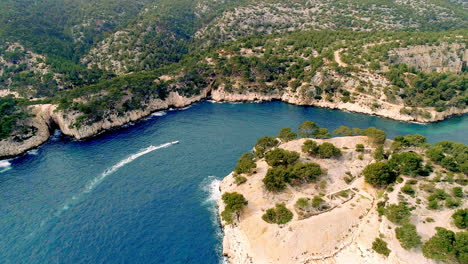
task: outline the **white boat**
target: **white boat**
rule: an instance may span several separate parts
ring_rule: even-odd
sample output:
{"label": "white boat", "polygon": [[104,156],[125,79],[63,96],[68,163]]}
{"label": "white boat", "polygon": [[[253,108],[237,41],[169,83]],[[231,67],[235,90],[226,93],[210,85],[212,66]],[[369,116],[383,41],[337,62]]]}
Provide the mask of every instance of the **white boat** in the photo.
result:
{"label": "white boat", "polygon": [[178,141],[174,141],[169,144],[178,144],[180,142]]}

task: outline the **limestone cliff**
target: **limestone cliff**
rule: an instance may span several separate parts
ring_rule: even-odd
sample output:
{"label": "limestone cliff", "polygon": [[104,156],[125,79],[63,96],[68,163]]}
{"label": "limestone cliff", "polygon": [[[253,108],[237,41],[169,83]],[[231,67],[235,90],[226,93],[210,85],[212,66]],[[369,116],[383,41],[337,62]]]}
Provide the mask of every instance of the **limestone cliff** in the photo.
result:
{"label": "limestone cliff", "polygon": [[289,89],[282,93],[267,94],[255,92],[247,92],[241,93],[227,92],[222,88],[212,90],[209,86],[199,94],[192,97],[185,97],[180,95],[176,92],[171,92],[165,100],[157,99],[150,100],[144,109],[126,112],[123,116],[111,115],[106,119],[76,128],[73,125],[80,114],[79,112],[70,112],[56,111],[56,105],[39,105],[33,106],[31,110],[35,117],[28,120],[29,124],[37,128],[37,132],[34,136],[22,141],[16,141],[11,138],[4,140],[0,140],[0,157],[9,157],[19,155],[27,151],[44,143],[50,136],[50,127],[53,125],[60,129],[63,134],[79,139],[89,138],[107,130],[119,127],[147,116],[153,112],[174,107],[184,107],[208,97],[209,96],[216,101],[241,102],[262,101],[281,100],[290,104],[313,106],[335,109],[367,114],[378,115],[384,117],[402,121],[427,122],[433,122],[443,120],[450,116],[468,113],[468,109],[464,109],[452,108],[443,112],[438,112],[431,108],[426,108],[423,110],[430,113],[430,118],[419,116],[406,115],[401,113],[402,106],[379,100],[379,108],[372,108],[372,105],[376,102],[375,98],[364,95],[358,96],[354,102],[331,102],[324,99],[317,100],[304,95],[304,91],[298,90],[294,92]]}
{"label": "limestone cliff", "polygon": [[[403,181],[395,184],[390,191],[379,190],[366,183],[361,175],[362,170],[373,161],[374,147],[369,144],[365,136],[335,138],[323,140],[314,139],[317,143],[330,142],[340,149],[342,153],[341,157],[329,159],[321,159],[301,152],[301,146],[306,139],[300,139],[280,144],[279,148],[301,153],[299,161],[303,163],[313,162],[318,163],[325,172],[317,182],[298,185],[288,185],[284,191],[277,193],[267,192],[262,181],[269,167],[263,158],[256,161],[257,167],[252,175],[244,175],[248,181],[239,185],[235,183],[233,174],[228,175],[220,184],[220,193],[235,192],[242,194],[248,202],[241,212],[239,217],[230,225],[223,224],[224,235],[223,242],[223,254],[227,256],[229,264],[242,264],[247,263],[260,264],[267,263],[271,264],[334,263],[352,264],[365,263],[379,264],[390,263],[411,263],[434,264],[438,262],[423,257],[420,248],[404,250],[395,236],[396,225],[377,213],[377,202],[384,200],[389,204],[395,204],[404,199],[409,205],[414,207],[410,222],[415,225],[424,242],[435,233],[434,227],[439,226],[456,231],[461,231],[451,223],[451,216],[456,209],[450,208],[442,208],[436,211],[427,209],[426,204],[421,204],[421,200],[425,201],[424,179],[414,185],[416,191],[415,196],[402,195],[400,189],[409,178],[402,175]],[[268,208],[274,207],[276,203],[282,203],[295,214],[290,222],[281,225],[266,223],[261,217]],[[306,214],[295,204],[300,197],[310,199],[315,196],[321,196],[328,208],[312,214]],[[376,253],[372,248],[373,239],[380,236],[386,240],[391,251],[388,257]],[[453,188],[450,183],[438,182],[435,187],[443,189]],[[356,144],[362,144],[366,147],[363,152],[357,152],[355,148]],[[219,198],[219,214],[224,210],[224,202]],[[388,150],[392,142],[388,139],[384,146]],[[460,206],[460,209],[468,203],[465,199]],[[434,177],[436,173],[432,173],[429,178]]]}
{"label": "limestone cliff", "polygon": [[406,64],[414,67],[417,69],[428,72],[448,72],[461,73],[463,66],[468,64],[468,51],[466,48],[464,43],[457,43],[449,44],[445,43],[438,46],[422,45],[405,47],[392,50],[389,54],[391,62],[397,64]]}
{"label": "limestone cliff", "polygon": [[79,139],[83,139],[91,137],[110,129],[119,127],[147,116],[153,112],[160,110],[167,109],[171,107],[184,107],[189,105],[206,97],[209,89],[204,89],[201,94],[191,97],[180,96],[177,92],[171,92],[165,100],[157,99],[151,100],[143,110],[135,110],[127,112],[122,116],[112,115],[104,120],[88,125],[84,125],[77,129],[72,126],[75,122],[80,113],[76,112],[70,112],[56,111],[56,105],[37,105],[32,107],[31,110],[35,117],[27,120],[27,124],[38,129],[35,133],[26,139],[21,141],[17,141],[12,137],[6,140],[0,140],[0,158],[4,158],[19,155],[46,142],[50,136],[50,130],[52,125],[61,130],[63,134]]}
{"label": "limestone cliff", "polygon": [[50,136],[51,114],[54,107],[51,105],[41,105],[32,107],[31,111],[34,116],[33,118],[29,118],[24,121],[24,125],[33,128],[33,132],[28,132],[27,134],[15,135],[5,140],[0,140],[0,158],[10,157],[14,156],[19,155],[46,142]]}
{"label": "limestone cliff", "polygon": [[[254,92],[237,93],[227,92],[222,89],[218,89],[211,92],[212,99],[216,101],[238,102],[265,101],[280,100],[292,104],[308,106],[314,106],[326,108],[343,110],[353,112],[375,115],[401,121],[412,122],[419,122],[423,123],[440,121],[452,116],[468,113],[468,109],[451,108],[442,112],[438,112],[433,108],[418,108],[418,110],[423,111],[430,114],[430,118],[418,115],[410,115],[402,113],[402,105],[394,104],[381,100],[376,100],[375,98],[363,95],[356,98],[355,102],[348,102],[344,103],[339,101],[331,102],[325,99],[317,100],[304,95],[301,91],[292,92],[290,89],[283,93],[266,94]],[[380,106],[376,108],[371,107],[376,103]]]}

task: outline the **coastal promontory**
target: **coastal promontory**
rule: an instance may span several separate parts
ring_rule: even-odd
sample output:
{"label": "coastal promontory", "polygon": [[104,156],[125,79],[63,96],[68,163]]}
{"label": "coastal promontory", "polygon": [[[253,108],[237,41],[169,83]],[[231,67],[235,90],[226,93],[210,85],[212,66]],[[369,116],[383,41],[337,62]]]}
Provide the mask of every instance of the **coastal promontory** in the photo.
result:
{"label": "coastal promontory", "polygon": [[[222,195],[218,203],[224,231],[223,252],[229,263],[435,263],[439,260],[461,262],[466,261],[466,209],[466,160],[461,157],[466,154],[467,146],[447,141],[430,146],[421,135],[410,135],[398,137],[394,140],[385,139],[385,133],[374,128],[360,130],[343,127],[334,133],[352,135],[331,138],[309,124],[300,126],[299,133],[306,137],[297,139],[297,134],[288,128],[282,129],[277,138],[269,137],[261,138],[254,148],[254,152],[242,155],[234,171],[219,184]],[[241,196],[244,202],[235,208],[236,195]],[[313,128],[315,133],[304,133],[304,128]],[[440,247],[441,243],[448,243],[447,248]],[[453,161],[453,168],[448,163],[448,159]],[[444,240],[444,234],[453,238]],[[465,246],[456,248],[457,243]]]}

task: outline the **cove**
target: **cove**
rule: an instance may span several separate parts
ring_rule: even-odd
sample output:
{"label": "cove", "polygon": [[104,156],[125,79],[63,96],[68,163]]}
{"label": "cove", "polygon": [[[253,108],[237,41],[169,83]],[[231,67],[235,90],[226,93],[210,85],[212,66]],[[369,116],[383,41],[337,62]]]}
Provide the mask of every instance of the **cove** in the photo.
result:
{"label": "cove", "polygon": [[[267,135],[276,135],[280,128],[289,126],[295,128],[305,120],[311,120],[331,130],[341,125],[364,128],[372,126],[385,130],[390,138],[399,135],[414,133],[425,135],[431,143],[443,140],[451,140],[467,143],[468,120],[466,116],[457,117],[441,122],[425,125],[401,122],[366,115],[312,107],[302,107],[279,102],[235,104],[200,102],[185,110],[169,111],[156,113],[145,121],[83,141],[76,141],[57,135],[39,149],[21,157],[0,163],[0,263],[219,263],[221,259],[220,251],[222,234],[215,214],[216,182],[228,174],[241,154],[251,149],[258,138]],[[163,145],[178,140],[179,144]]]}

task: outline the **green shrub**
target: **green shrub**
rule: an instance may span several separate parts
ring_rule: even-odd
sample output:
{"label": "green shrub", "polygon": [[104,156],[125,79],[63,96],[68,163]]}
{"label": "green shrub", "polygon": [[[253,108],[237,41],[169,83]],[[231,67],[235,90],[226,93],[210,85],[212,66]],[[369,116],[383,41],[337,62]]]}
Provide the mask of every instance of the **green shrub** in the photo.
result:
{"label": "green shrub", "polygon": [[376,149],[373,155],[373,157],[376,161],[380,161],[386,158],[385,155],[383,145],[379,145]]}
{"label": "green shrub", "polygon": [[289,170],[281,167],[275,167],[277,168],[272,168],[268,169],[267,173],[263,180],[262,180],[264,184],[266,189],[271,192],[278,192],[284,190],[286,186],[286,183],[290,181],[292,175]]}
{"label": "green shrub", "polygon": [[296,202],[295,206],[300,209],[304,210],[308,208],[306,207],[309,207],[309,200],[306,198],[299,198]]}
{"label": "green shrub", "polygon": [[321,174],[323,173],[321,168],[319,164],[315,163],[297,163],[293,166],[292,171],[292,177],[299,180],[300,182],[305,183],[309,182],[316,181]]}
{"label": "green shrub", "polygon": [[280,148],[277,148],[273,150],[266,153],[265,158],[266,162],[271,166],[275,167],[280,166],[288,166],[293,164],[298,160],[300,156],[299,153],[292,151],[285,150]]}
{"label": "green shrub", "polygon": [[459,207],[462,203],[461,199],[457,198],[454,198],[451,197],[447,198],[445,202],[446,202],[446,207],[450,208],[454,208]]}
{"label": "green shrub", "polygon": [[460,209],[456,211],[452,216],[455,226],[461,229],[467,229],[468,227],[468,209]]}
{"label": "green shrub", "polygon": [[0,97],[0,140],[8,138],[18,127],[18,123],[22,120],[26,118],[31,115],[25,113],[24,110],[20,106],[21,102],[17,99],[11,95],[4,97]]}
{"label": "green shrub", "polygon": [[253,159],[254,157],[252,153],[245,153],[241,155],[241,156],[238,160],[237,164],[234,170],[234,172],[238,174],[247,173],[251,173],[253,169],[257,168],[256,167],[256,164]]}
{"label": "green shrub", "polygon": [[374,162],[376,163],[369,164],[362,172],[365,178],[365,181],[368,183],[378,187],[383,187],[391,183],[395,182],[396,178],[397,175],[390,168],[385,162]]}
{"label": "green shrub", "polygon": [[416,185],[418,182],[418,180],[414,179],[409,179],[409,181],[408,179],[406,183],[412,185]]}
{"label": "green shrub", "polygon": [[412,152],[405,152],[393,154],[391,158],[388,163],[391,168],[397,172],[401,174],[412,176],[418,175],[422,168],[422,158],[419,154]]}
{"label": "green shrub", "polygon": [[436,200],[444,200],[448,198],[449,197],[447,193],[442,189],[435,189],[433,194],[431,194],[428,198],[429,201]]}
{"label": "green shrub", "polygon": [[340,149],[335,147],[332,143],[331,143],[326,142],[318,146],[317,155],[321,158],[330,158],[334,156],[339,156],[341,153]]}
{"label": "green shrub", "polygon": [[356,148],[355,146],[357,152],[363,152],[365,148],[366,147],[362,144],[356,144]]}
{"label": "green shrub", "polygon": [[435,184],[433,183],[421,183],[420,185],[420,189],[424,191],[429,193],[433,193],[435,190]]}
{"label": "green shrub", "polygon": [[395,229],[396,237],[399,241],[402,247],[406,249],[414,248],[418,247],[421,243],[421,236],[418,234],[415,226],[409,223],[407,223]]}
{"label": "green shrub", "polygon": [[437,163],[449,170],[455,172],[461,172],[468,175],[468,158],[467,160],[468,152],[468,147],[464,144],[455,142],[447,141],[442,141],[437,143],[426,151],[426,154],[432,161]]}
{"label": "green shrub", "polygon": [[450,258],[454,253],[454,249],[453,244],[455,240],[455,235],[452,231],[445,229],[441,227],[436,227],[436,234],[429,239],[428,241],[423,244],[422,249],[423,255],[428,258],[439,260],[446,260]]}
{"label": "green shrub", "polygon": [[457,232],[455,236],[454,248],[455,250],[455,255],[459,262],[465,264],[463,263],[468,263],[468,232]]}
{"label": "green shrub", "polygon": [[302,146],[302,152],[312,155],[317,154],[318,146],[318,145],[315,141],[311,140],[305,140]]}
{"label": "green shrub", "polygon": [[445,157],[443,148],[442,147],[435,146],[428,148],[426,151],[426,155],[431,161],[439,163],[437,162],[439,162]]}
{"label": "green shrub", "polygon": [[458,170],[458,165],[454,157],[450,156],[446,156],[440,161],[440,165],[445,168],[451,171],[457,172]]}
{"label": "green shrub", "polygon": [[410,135],[400,136],[396,136],[393,143],[392,144],[392,149],[398,150],[399,149],[403,147],[408,147],[413,146],[422,147],[426,145],[427,141],[425,137],[419,134],[408,134]]}
{"label": "green shrub", "polygon": [[372,249],[376,252],[383,255],[388,257],[391,252],[390,248],[389,250],[385,241],[379,238],[376,238],[374,242],[372,244]]}
{"label": "green shrub", "polygon": [[322,204],[325,202],[320,196],[314,196],[312,200],[312,201],[311,205],[315,208],[317,208]]}
{"label": "green shrub", "polygon": [[247,178],[242,176],[237,175],[237,176],[234,177],[234,182],[236,185],[240,185],[246,182],[247,180]]}
{"label": "green shrub", "polygon": [[389,221],[399,225],[404,225],[402,224],[408,223],[411,214],[410,210],[405,203],[400,203],[398,204],[392,204],[386,207],[385,210],[385,215]]}
{"label": "green shrub", "polygon": [[385,212],[385,202],[383,201],[379,201],[377,204],[377,211],[379,216],[383,216]]}
{"label": "green shrub", "polygon": [[327,128],[319,128],[314,132],[313,137],[315,138],[319,138],[323,139],[330,138],[331,136]]}
{"label": "green shrub", "polygon": [[346,126],[341,126],[339,127],[332,132],[335,134],[341,136],[353,136],[354,134],[353,130],[350,128]]}
{"label": "green shrub", "polygon": [[246,199],[245,199],[243,195],[236,192],[232,192],[234,193],[225,193],[222,195],[222,199],[225,205],[225,208],[221,215],[224,221],[228,224],[232,224],[234,219],[233,220],[233,215],[239,213],[243,207],[247,205],[248,203]]}
{"label": "green shrub", "polygon": [[370,143],[374,145],[380,145],[384,143],[385,143],[386,137],[386,133],[382,130],[380,130],[374,127],[370,127],[361,131],[366,136],[368,137],[369,143]]}
{"label": "green shrub", "polygon": [[342,190],[337,194],[340,196],[344,198],[348,198],[349,196],[349,190]]}
{"label": "green shrub", "polygon": [[319,126],[314,122],[310,121],[304,121],[298,128],[298,134],[302,137],[307,138],[312,137],[315,133],[318,128],[319,130]]}
{"label": "green shrub", "polygon": [[277,146],[279,143],[277,139],[270,137],[261,137],[257,142],[254,148],[255,150],[255,156],[262,158],[268,150],[272,149],[272,148]]}
{"label": "green shrub", "polygon": [[411,196],[414,196],[415,192],[415,191],[412,187],[411,185],[407,184],[405,184],[401,189],[402,192]]}
{"label": "green shrub", "polygon": [[460,187],[453,187],[452,189],[452,193],[454,197],[464,198],[462,197],[464,197],[464,193],[462,188]]}
{"label": "green shrub", "polygon": [[428,202],[428,209],[435,210],[439,208],[439,205],[437,200],[432,200]]}
{"label": "green shrub", "polygon": [[288,127],[281,129],[278,136],[277,137],[281,139],[284,142],[290,141],[297,138],[297,134],[292,131],[291,128],[286,128]]}
{"label": "green shrub", "polygon": [[293,217],[293,213],[288,209],[286,207],[284,203],[279,203],[273,208],[267,209],[265,213],[262,217],[262,219],[268,223],[274,224],[285,224],[290,221],[291,221]]}

